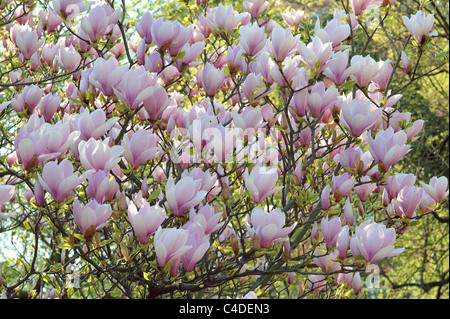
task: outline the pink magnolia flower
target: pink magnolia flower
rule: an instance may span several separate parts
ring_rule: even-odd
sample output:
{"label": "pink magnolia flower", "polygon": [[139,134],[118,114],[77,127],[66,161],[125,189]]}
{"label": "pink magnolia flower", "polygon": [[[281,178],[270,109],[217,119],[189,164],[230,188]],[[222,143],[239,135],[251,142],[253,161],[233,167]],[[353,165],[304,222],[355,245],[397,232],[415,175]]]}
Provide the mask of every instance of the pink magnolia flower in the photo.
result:
{"label": "pink magnolia flower", "polygon": [[264,121],[260,110],[256,108],[246,107],[240,114],[235,110],[232,111],[233,124],[238,128],[245,134],[252,133],[251,135],[255,134],[257,130],[265,126],[266,123]]}
{"label": "pink magnolia flower", "polygon": [[38,33],[34,30],[26,30],[23,32],[18,32],[15,38],[15,42],[20,52],[25,60],[30,60],[34,53],[42,46],[45,41],[44,37],[39,39]]}
{"label": "pink magnolia flower", "polygon": [[82,0],[52,0],[52,3],[54,10],[58,13],[62,12],[66,19],[66,20],[70,21],[72,18],[81,13],[87,10],[92,3],[93,2],[85,2]]}
{"label": "pink magnolia flower", "polygon": [[319,118],[320,115],[327,110],[332,109],[334,105],[338,102],[338,89],[333,86],[326,88],[324,83],[322,81],[316,83],[311,89],[307,97],[307,106],[310,113],[314,118]]}
{"label": "pink magnolia flower", "polygon": [[227,50],[226,57],[227,64],[228,68],[229,69],[231,74],[233,74],[240,71],[244,71],[246,70],[244,58],[243,56],[244,50],[240,44],[237,45],[233,47],[229,46]]}
{"label": "pink magnolia flower", "polygon": [[28,110],[29,114],[34,114],[35,110],[41,101],[44,90],[40,88],[36,85],[30,85],[25,87],[21,93],[16,95],[11,101],[11,105],[16,112],[23,112],[24,110]]}
{"label": "pink magnolia flower", "polygon": [[331,61],[328,67],[324,70],[323,74],[331,80],[336,86],[340,86],[344,84],[347,78],[351,76],[359,67],[358,65],[352,65],[348,67],[349,49],[344,51],[340,51],[333,53]]}
{"label": "pink magnolia flower", "polygon": [[355,186],[354,188],[355,192],[358,196],[362,202],[365,202],[370,195],[377,187],[376,183],[372,183],[370,177],[368,176],[364,176],[362,177],[361,178],[361,182],[365,182],[363,184]]}
{"label": "pink magnolia flower", "polygon": [[182,255],[180,259],[183,263],[183,267],[185,271],[189,272],[194,270],[195,265],[201,260],[209,248],[210,244],[209,238],[205,234],[201,225],[197,223],[190,223],[185,225],[184,229],[188,230],[188,238],[186,244],[187,245],[192,247]]}
{"label": "pink magnolia flower", "polygon": [[364,170],[368,168],[373,161],[372,155],[367,151],[363,152],[359,146],[355,147],[351,147],[344,150],[341,150],[339,154],[334,157],[335,161],[339,162],[342,166],[344,170],[349,171],[348,168],[357,170],[361,164],[359,163],[363,162],[362,167]]}
{"label": "pink magnolia flower", "polygon": [[80,131],[80,139],[86,141],[87,141],[91,138],[98,139],[106,134],[113,126],[119,119],[118,117],[112,117],[107,120],[105,112],[101,109],[97,109],[91,113],[87,108],[81,113],[77,114],[74,122],[71,122],[72,129]]}
{"label": "pink magnolia flower", "polygon": [[362,283],[361,279],[360,274],[359,272],[356,272],[353,276],[351,283],[351,286],[353,290],[354,294],[358,294],[361,290],[362,287]]}
{"label": "pink magnolia flower", "polygon": [[350,226],[352,226],[354,221],[354,215],[352,206],[350,202],[350,199],[347,197],[343,210],[344,210],[344,219],[346,224]]}
{"label": "pink magnolia flower", "polygon": [[283,188],[282,186],[276,187],[275,186],[278,180],[278,172],[274,169],[269,169],[264,166],[255,165],[249,174],[248,168],[244,172],[244,182],[245,186],[256,203],[260,203],[265,199]]}
{"label": "pink magnolia flower", "polygon": [[144,40],[146,44],[150,44],[151,43],[153,38],[151,32],[154,19],[151,13],[147,11],[139,18],[141,19],[136,19],[135,26],[137,31],[140,36]]}
{"label": "pink magnolia flower", "polygon": [[[393,127],[395,133],[403,129],[404,129],[408,139],[411,139],[412,142],[418,139],[418,135],[422,129],[424,124],[424,120],[417,120],[413,122],[411,127],[411,112],[400,112],[396,110],[392,110],[392,112],[390,112],[389,127]],[[386,119],[382,122],[384,130],[388,127]],[[400,125],[404,122],[404,126]],[[392,109],[387,109],[390,111]]]}
{"label": "pink magnolia flower", "polygon": [[201,225],[203,229],[204,235],[209,235],[223,226],[224,222],[219,222],[222,217],[222,213],[215,213],[213,207],[207,203],[206,205],[202,206],[196,211],[195,209],[191,209],[189,215],[189,222],[197,223]]}
{"label": "pink magnolia flower", "polygon": [[112,213],[112,207],[108,204],[100,204],[93,200],[89,201],[83,208],[78,199],[74,199],[73,210],[73,216],[76,223],[82,232],[86,239],[90,238],[99,230],[106,226],[108,220]]}
{"label": "pink magnolia flower", "polygon": [[392,201],[393,206],[395,211],[399,217],[403,217],[411,218],[415,217],[415,212],[419,205],[422,199],[422,195],[423,189],[415,186],[406,186],[401,189],[397,196],[397,198]]}
{"label": "pink magnolia flower", "polygon": [[316,68],[316,64],[318,64],[317,72],[320,73],[327,68],[331,60],[330,60],[333,51],[331,42],[323,42],[319,37],[315,36],[310,43],[306,45],[302,42],[300,42],[298,49],[301,59],[309,68],[313,72]]}
{"label": "pink magnolia flower", "polygon": [[108,140],[101,141],[91,138],[87,141],[81,141],[78,146],[78,149],[81,163],[85,169],[90,170],[98,171],[99,170],[109,171],[113,169],[119,162],[121,160],[121,156],[124,151],[124,147],[118,145],[112,146],[113,147],[108,146]]}
{"label": "pink magnolia flower", "polygon": [[326,247],[334,247],[336,246],[336,242],[340,231],[341,231],[341,222],[339,217],[335,217],[330,220],[329,221],[328,216],[322,218],[321,223],[321,231],[325,241]]}
{"label": "pink magnolia flower", "polygon": [[139,66],[139,67],[131,69],[125,72],[121,76],[121,81],[117,85],[113,86],[114,93],[118,99],[129,106],[133,110],[134,110],[153,93],[154,88],[152,87],[157,83],[157,78],[154,74],[147,72],[143,66]]}
{"label": "pink magnolia flower", "polygon": [[217,69],[211,64],[207,62],[204,66],[203,69],[199,69],[197,73],[197,79],[200,86],[204,89],[207,96],[211,97],[215,96],[221,87],[225,82],[225,72],[221,69]]}
{"label": "pink magnolia flower", "polygon": [[289,107],[289,112],[293,115],[294,119],[297,123],[301,118],[306,115],[307,111],[307,103],[308,93],[307,89],[305,89],[294,93],[292,99],[290,100]]}
{"label": "pink magnolia flower", "polygon": [[249,232],[252,237],[255,233],[258,237],[260,242],[261,248],[268,248],[272,243],[277,242],[284,242],[289,240],[288,236],[295,228],[297,223],[295,223],[289,227],[285,227],[285,214],[281,210],[277,208],[268,213],[264,212],[261,207],[255,207],[252,211],[250,218],[251,224],[252,227],[247,226]]}
{"label": "pink magnolia flower", "polygon": [[157,205],[152,206],[146,201],[138,210],[136,206],[132,200],[128,206],[128,214],[129,220],[138,239],[140,243],[145,244],[149,241],[150,236],[160,227],[162,223],[166,218],[166,214],[165,210],[161,207]]}
{"label": "pink magnolia flower", "polygon": [[119,190],[119,185],[113,177],[112,179],[109,173],[102,170],[98,170],[90,176],[88,178],[88,185],[86,189],[86,193],[90,198],[94,199],[99,203],[101,203],[113,200],[116,194]]}
{"label": "pink magnolia flower", "polygon": [[421,181],[420,183],[428,195],[437,203],[447,198],[449,194],[448,185],[448,181],[447,177],[443,176],[439,177],[439,178],[435,176],[430,179],[430,180],[428,184],[425,183]]}
{"label": "pink magnolia flower", "polygon": [[396,233],[394,228],[387,228],[384,224],[373,222],[367,220],[356,227],[355,232],[350,240],[350,249],[353,256],[359,255],[368,263],[373,264],[384,258],[397,256],[404,251],[404,248],[395,249],[394,244],[396,237]]}
{"label": "pink magnolia flower", "polygon": [[349,130],[352,135],[356,137],[360,137],[363,133],[372,127],[381,117],[382,113],[382,109],[376,107],[373,103],[369,101],[365,101],[351,100],[350,102],[346,102],[342,103],[341,108],[341,114],[339,117],[345,127]]}
{"label": "pink magnolia flower", "polygon": [[49,153],[47,149],[50,137],[43,126],[45,122],[43,117],[39,117],[35,114],[33,114],[27,123],[21,126],[17,135],[14,141],[15,150],[17,158],[17,162],[22,165],[25,170],[29,170],[36,166],[41,164],[48,160],[52,160],[62,154],[58,152],[54,153]]}
{"label": "pink magnolia flower", "polygon": [[39,113],[43,116],[46,122],[50,122],[54,114],[60,109],[61,99],[59,95],[55,95],[51,93],[47,93],[44,97],[40,102],[38,106]]}
{"label": "pink magnolia flower", "polygon": [[107,4],[94,6],[87,16],[83,17],[80,24],[81,29],[82,29],[91,42],[96,43],[99,37],[101,37],[112,32],[114,26],[120,18],[121,14],[121,10],[119,9],[114,10],[111,6]]}
{"label": "pink magnolia flower", "polygon": [[75,71],[80,64],[81,60],[81,55],[75,50],[73,46],[69,46],[71,47],[61,47],[58,54],[56,55],[55,60],[57,64],[58,65],[67,72],[71,72]]}
{"label": "pink magnolia flower", "polygon": [[157,121],[162,119],[162,115],[169,105],[171,100],[170,100],[166,90],[162,86],[158,85],[153,86],[150,91],[148,95],[143,102],[145,110],[149,119],[153,121]]}
{"label": "pink magnolia flower", "polygon": [[169,53],[173,56],[177,55],[180,48],[188,41],[192,34],[192,29],[183,27],[178,21],[172,21],[166,20],[162,17],[161,17],[151,23],[151,31],[153,42],[157,45],[158,49],[164,51],[165,49],[169,49]]}
{"label": "pink magnolia flower", "polygon": [[301,10],[290,9],[290,11],[281,14],[285,23],[292,28],[298,29],[300,25],[300,21],[305,21],[305,12]]}
{"label": "pink magnolia flower", "polygon": [[220,191],[216,174],[211,174],[211,172],[207,170],[203,172],[203,168],[197,167],[190,170],[191,171],[185,170],[183,171],[182,176],[183,177],[190,177],[195,181],[199,181],[200,183],[200,190],[202,190],[206,191],[210,194],[214,194],[216,195]]}
{"label": "pink magnolia flower", "polygon": [[413,174],[397,173],[389,176],[386,181],[384,189],[385,189],[389,198],[392,199],[396,198],[401,189],[405,187],[410,187],[414,185],[416,181],[416,176]]}
{"label": "pink magnolia flower", "polygon": [[351,6],[354,14],[358,16],[359,15],[365,10],[369,10],[376,7],[376,6],[380,5],[382,1],[378,0],[351,0]]}
{"label": "pink magnolia flower", "polygon": [[420,9],[416,14],[412,15],[409,19],[407,16],[402,16],[403,21],[406,27],[414,38],[417,43],[420,44],[424,41],[425,35],[434,36],[438,35],[436,30],[432,31],[435,19],[433,14],[425,15],[427,14]]}
{"label": "pink magnolia flower", "polygon": [[166,266],[169,262],[173,263],[170,271],[171,275],[176,275],[179,266],[181,261],[180,259],[183,254],[193,246],[187,245],[187,243],[189,234],[187,230],[183,229],[169,228],[164,228],[159,227],[155,233],[154,238],[154,246],[158,264],[161,268],[162,267]]}
{"label": "pink magnolia flower", "polygon": [[328,22],[324,28],[320,28],[320,21],[318,17],[315,27],[315,35],[321,39],[323,43],[331,42],[332,44],[333,50],[337,50],[344,47],[340,44],[350,36],[350,27],[347,23],[343,23],[339,18],[334,18]]}
{"label": "pink magnolia flower", "polygon": [[[236,12],[231,4],[225,8],[221,3],[216,8],[207,14],[208,23],[210,28],[220,34],[226,35],[232,30],[236,28],[241,21],[243,25],[247,24],[248,20],[247,19],[251,17],[249,13],[240,13]],[[248,18],[245,17],[248,16]]]}
{"label": "pink magnolia flower", "polygon": [[296,48],[298,44],[300,36],[299,35],[293,36],[291,32],[290,28],[284,29],[278,24],[276,24],[271,33],[270,40],[268,43],[268,48],[270,53],[274,58],[275,62],[280,62],[285,60],[287,56],[291,54]]}
{"label": "pink magnolia flower", "polygon": [[395,133],[393,129],[390,126],[388,129],[379,131],[376,135],[374,140],[369,133],[368,139],[369,143],[369,149],[375,161],[382,165],[382,169],[389,170],[390,167],[402,158],[405,154],[409,152],[411,146],[406,144],[407,140],[407,134],[403,131],[399,131]]}
{"label": "pink magnolia flower", "polygon": [[355,80],[359,88],[367,87],[372,80],[378,73],[383,63],[377,63],[373,58],[368,55],[364,57],[360,55],[354,55],[351,60],[351,65],[357,65],[358,67],[351,76],[352,79]]}
{"label": "pink magnolia flower", "polygon": [[131,139],[126,133],[121,141],[121,145],[124,149],[123,155],[126,160],[132,167],[136,169],[145,162],[154,159],[158,156],[161,149],[157,142],[155,135],[151,132],[144,129],[140,129],[132,134]]}
{"label": "pink magnolia flower", "polygon": [[51,161],[46,163],[43,168],[42,175],[38,173],[38,178],[40,183],[45,190],[50,193],[56,202],[64,202],[68,197],[72,195],[74,189],[82,183],[93,171],[87,171],[80,176],[73,172],[73,166],[67,158],[58,163],[55,161]]}
{"label": "pink magnolia flower", "polygon": [[182,214],[193,206],[198,205],[205,197],[207,193],[205,190],[201,190],[202,184],[200,180],[195,180],[191,177],[182,177],[176,184],[172,176],[170,176],[167,181],[165,188],[165,192],[168,205],[172,212],[175,216],[182,216]]}
{"label": "pink magnolia flower", "polygon": [[248,24],[244,25],[239,28],[240,37],[239,39],[239,43],[244,50],[245,53],[249,56],[254,56],[258,54],[258,52],[262,50],[266,44],[267,38],[264,28],[262,28],[255,23],[253,24]]}
{"label": "pink magnolia flower", "polygon": [[262,14],[268,6],[269,2],[264,0],[247,0],[243,2],[243,6],[245,10],[249,13],[250,13],[253,18],[256,18]]}
{"label": "pink magnolia flower", "polygon": [[330,206],[330,193],[331,195],[330,185],[326,185],[322,191],[320,196],[321,208],[324,210],[329,210]]}
{"label": "pink magnolia flower", "polygon": [[261,80],[261,75],[259,74],[250,73],[245,79],[242,86],[242,95],[249,101],[250,105],[255,107],[259,104],[260,100],[272,92],[275,88],[275,84],[268,88],[265,86]]}
{"label": "pink magnolia flower", "polygon": [[337,201],[338,201],[343,197],[350,194],[356,182],[355,177],[352,177],[348,172],[344,172],[343,174],[337,176],[335,175],[333,176],[332,181],[333,181],[332,188],[333,193]]}
{"label": "pink magnolia flower", "polygon": [[63,122],[59,121],[52,125],[48,123],[42,124],[41,128],[45,133],[48,137],[46,148],[46,152],[55,154],[59,154],[56,158],[62,158],[67,152],[72,145],[78,140],[80,133],[79,131],[70,131],[70,122]]}
{"label": "pink magnolia flower", "polygon": [[380,64],[380,68],[377,74],[372,80],[372,82],[376,84],[376,85],[381,91],[385,91],[391,75],[393,71],[393,66],[390,59],[386,59],[388,60],[377,62]]}
{"label": "pink magnolia flower", "polygon": [[15,187],[12,185],[6,185],[0,184],[0,207],[4,205],[9,201],[15,196]]}
{"label": "pink magnolia flower", "polygon": [[315,249],[314,254],[315,258],[313,258],[314,263],[324,272],[326,272],[339,271],[341,267],[339,262],[336,261],[338,260],[336,251],[332,251],[331,253],[325,254],[319,250],[325,249],[322,245],[321,249]]}
{"label": "pink magnolia flower", "polygon": [[112,57],[106,60],[102,57],[98,57],[95,61],[93,65],[93,69],[89,76],[89,83],[98,89],[106,96],[114,96],[114,87],[120,82],[123,75],[127,70],[127,66],[120,66],[116,58]]}

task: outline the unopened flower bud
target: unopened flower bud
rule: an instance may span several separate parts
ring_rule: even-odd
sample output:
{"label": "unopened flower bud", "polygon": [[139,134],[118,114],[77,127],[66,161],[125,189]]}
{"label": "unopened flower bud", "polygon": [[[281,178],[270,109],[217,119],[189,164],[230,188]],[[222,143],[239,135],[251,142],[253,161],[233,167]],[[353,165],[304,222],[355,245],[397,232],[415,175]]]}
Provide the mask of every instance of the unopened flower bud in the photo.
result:
{"label": "unopened flower bud", "polygon": [[253,245],[255,251],[259,251],[261,248],[260,240],[257,234],[255,232],[252,237]]}
{"label": "unopened flower bud", "polygon": [[230,198],[230,189],[228,184],[224,183],[223,185],[222,183],[222,196],[225,201],[228,201]]}
{"label": "unopened flower bud", "polygon": [[239,253],[239,242],[236,235],[235,234],[231,234],[230,237],[230,244],[233,251],[235,255],[238,255]]}

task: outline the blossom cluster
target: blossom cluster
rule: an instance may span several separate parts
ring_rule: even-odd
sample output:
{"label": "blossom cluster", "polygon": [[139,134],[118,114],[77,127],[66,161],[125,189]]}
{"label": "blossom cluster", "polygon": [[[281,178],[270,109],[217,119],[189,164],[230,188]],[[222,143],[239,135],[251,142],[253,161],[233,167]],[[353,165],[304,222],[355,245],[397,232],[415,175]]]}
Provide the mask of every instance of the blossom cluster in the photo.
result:
{"label": "blossom cluster", "polygon": [[[447,177],[434,177],[429,181],[418,181],[414,175],[398,172],[394,166],[411,150],[425,123],[396,107],[403,95],[391,93],[390,83],[395,70],[391,59],[380,60],[351,51],[352,34],[362,32],[357,21],[370,8],[394,5],[394,1],[351,1],[351,11],[336,9],[331,20],[312,23],[303,11],[292,10],[283,14],[279,23],[264,16],[268,1],[248,0],[243,2],[244,12],[238,12],[230,5],[204,9],[190,25],[154,16],[149,10],[129,23],[122,8],[103,1],[53,0],[48,7],[39,9],[30,1],[7,27],[9,37],[3,39],[3,59],[20,63],[20,68],[8,72],[12,94],[0,104],[0,120],[19,118],[22,125],[8,137],[13,141],[6,157],[6,165],[18,174],[0,186],[1,218],[19,218],[14,208],[18,201],[26,200],[36,212],[33,219],[51,221],[66,241],[75,231],[79,245],[60,246],[73,258],[82,258],[96,248],[103,235],[114,233],[110,244],[124,263],[141,263],[149,285],[165,274],[170,278],[201,272],[206,274],[201,283],[206,295],[219,284],[221,267],[234,280],[279,273],[276,268],[285,263],[289,283],[303,266],[303,259],[312,261],[322,274],[309,274],[307,287],[314,295],[326,289],[329,277],[336,273],[333,284],[343,284],[357,296],[362,286],[360,275],[366,266],[400,254],[404,249],[395,246],[396,236],[409,229],[412,221],[438,208],[448,197]],[[428,37],[435,35],[432,16],[420,11],[411,17],[404,17],[405,26],[419,46]],[[55,37],[64,29],[71,30],[63,37]],[[307,37],[301,30],[311,25]],[[22,183],[21,174],[30,182]],[[283,251],[277,258],[272,252]]]}

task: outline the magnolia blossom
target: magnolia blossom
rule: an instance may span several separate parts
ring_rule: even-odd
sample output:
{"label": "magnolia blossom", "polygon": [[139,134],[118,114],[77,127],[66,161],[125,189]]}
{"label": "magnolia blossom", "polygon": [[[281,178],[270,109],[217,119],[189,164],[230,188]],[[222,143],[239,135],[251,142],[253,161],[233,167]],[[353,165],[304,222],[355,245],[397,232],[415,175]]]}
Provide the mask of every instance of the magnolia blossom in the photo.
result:
{"label": "magnolia blossom", "polygon": [[333,83],[337,86],[343,85],[348,77],[352,75],[360,66],[356,64],[348,67],[349,49],[342,51],[334,52],[330,63],[328,67],[324,70],[323,74],[333,81]]}
{"label": "magnolia blossom", "polygon": [[183,177],[176,183],[172,176],[170,176],[167,181],[165,188],[168,207],[172,210],[172,213],[176,216],[180,216],[186,211],[192,207],[198,205],[205,197],[207,193],[205,190],[201,190],[202,184],[200,180],[195,180],[191,177]]}
{"label": "magnolia blossom", "polygon": [[362,135],[366,131],[374,125],[380,118],[382,114],[382,109],[375,106],[371,102],[367,101],[362,101],[352,100],[348,103],[344,102],[341,106],[341,114],[339,117],[346,128],[350,131],[353,136],[358,137]]}
{"label": "magnolia blossom", "polygon": [[203,257],[211,245],[209,239],[203,231],[203,227],[199,224],[195,223],[185,224],[185,228],[188,232],[188,238],[186,244],[187,245],[192,247],[184,253],[181,257],[181,262],[183,262],[183,268],[188,272],[193,271],[195,266]]}
{"label": "magnolia blossom", "polygon": [[355,80],[359,88],[363,88],[368,86],[372,79],[376,77],[382,65],[381,63],[377,63],[370,55],[364,57],[360,55],[354,55],[351,60],[351,66],[355,65],[359,67],[355,71],[351,76],[352,79]]}
{"label": "magnolia blossom", "polygon": [[325,217],[321,219],[321,229],[326,245],[326,247],[335,247],[336,243],[339,233],[341,230],[341,222],[339,217],[335,217],[330,220],[329,221],[328,216]]}
{"label": "magnolia blossom", "polygon": [[248,20],[251,16],[247,13],[240,13],[236,12],[231,4],[225,8],[221,3],[216,8],[207,15],[208,23],[210,28],[218,33],[223,33],[228,34],[232,30],[236,28],[241,21],[243,25],[247,24]]}
{"label": "magnolia blossom", "polygon": [[96,171],[101,170],[110,171],[118,164],[122,157],[120,157],[125,150],[124,147],[117,145],[110,147],[108,145],[108,140],[102,141],[95,140],[94,138],[90,138],[87,142],[85,141],[80,141],[78,148],[81,163],[85,169],[90,169]]}
{"label": "magnolia blossom", "polygon": [[89,81],[92,85],[98,89],[106,96],[113,96],[114,92],[113,88],[121,81],[121,78],[128,68],[125,66],[119,66],[119,63],[115,57],[111,57],[106,60],[102,57],[98,57],[94,62],[92,71],[89,76]]}
{"label": "magnolia blossom", "polygon": [[119,185],[114,178],[113,179],[110,173],[102,170],[98,170],[90,176],[88,178],[88,185],[86,189],[86,194],[91,198],[95,199],[99,203],[101,203],[113,200],[116,194],[119,190]]}
{"label": "magnolia blossom", "polygon": [[415,217],[415,212],[419,205],[422,199],[422,195],[423,189],[418,187],[412,186],[407,186],[402,188],[398,194],[396,200],[395,198],[392,202],[394,209],[398,216],[403,217],[411,218]]}
{"label": "magnolia blossom", "polygon": [[121,14],[121,10],[119,9],[114,10],[112,7],[107,4],[94,6],[87,16],[82,19],[80,25],[81,28],[88,37],[91,42],[96,43],[99,37],[101,37],[112,32],[114,26],[120,18]]}
{"label": "magnolia blossom", "polygon": [[202,226],[205,235],[209,235],[223,226],[224,222],[219,222],[223,215],[219,213],[215,213],[213,207],[207,203],[206,205],[202,206],[196,211],[195,209],[191,209],[189,213],[189,221],[192,222],[197,223]]}
{"label": "magnolia blossom", "polygon": [[435,176],[430,179],[430,180],[428,184],[425,183],[421,181],[420,184],[421,184],[423,188],[433,200],[437,203],[447,198],[449,194],[448,185],[448,181],[447,177],[443,176],[439,177],[439,178]]}
{"label": "magnolia blossom", "polygon": [[15,38],[15,42],[24,59],[29,60],[33,55],[42,45],[45,41],[45,38],[40,38],[37,32],[33,30],[26,30],[22,33],[18,32]]}
{"label": "magnolia blossom", "polygon": [[155,135],[149,131],[144,129],[140,129],[132,134],[131,138],[125,135],[120,145],[124,148],[123,156],[126,160],[133,168],[137,169],[142,164],[157,157],[161,149],[158,144]]}
{"label": "magnolia blossom", "polygon": [[152,206],[146,201],[138,210],[136,206],[132,200],[128,206],[128,216],[129,220],[138,239],[140,243],[145,244],[149,241],[150,236],[160,227],[162,223],[166,218],[166,214],[165,210],[161,207],[157,205]]}
{"label": "magnolia blossom", "polygon": [[2,206],[10,200],[15,196],[15,187],[12,185],[4,185],[0,184],[0,207]]}
{"label": "magnolia blossom", "polygon": [[398,161],[409,151],[411,146],[406,144],[407,140],[407,134],[403,131],[399,131],[394,133],[394,131],[390,126],[388,129],[379,131],[376,135],[374,140],[370,134],[368,139],[369,143],[369,149],[375,161],[377,161],[379,165],[381,164],[383,168],[387,171],[390,167]]}
{"label": "magnolia blossom", "polygon": [[292,232],[296,225],[295,223],[288,227],[284,227],[285,225],[285,214],[281,210],[277,208],[273,210],[269,213],[264,212],[261,207],[255,207],[252,211],[250,219],[252,227],[248,227],[248,231],[252,237],[255,233],[258,237],[261,248],[267,248],[274,242],[283,242],[289,240],[287,235]]}
{"label": "magnolia blossom", "polygon": [[188,231],[183,229],[169,228],[164,228],[159,227],[155,233],[153,243],[157,259],[157,262],[160,267],[166,266],[169,262],[173,262],[170,272],[172,275],[176,275],[179,266],[181,261],[180,257],[193,246],[187,245],[189,235]]}
{"label": "magnolia blossom", "polygon": [[260,203],[265,199],[283,188],[282,186],[276,187],[275,186],[278,180],[278,172],[274,169],[268,169],[264,166],[255,165],[249,173],[247,168],[244,173],[244,180],[245,186],[256,203]]}
{"label": "magnolia blossom", "polygon": [[73,166],[67,158],[58,163],[55,161],[51,161],[46,163],[43,168],[42,173],[37,175],[40,183],[46,191],[51,194],[56,202],[64,202],[68,197],[72,195],[74,189],[82,183],[93,171],[87,171],[80,176],[73,172]]}
{"label": "magnolia blossom", "polygon": [[[308,66],[311,71],[315,70],[320,73],[327,68],[331,61],[330,59],[333,53],[332,46],[332,42],[323,42],[319,37],[315,36],[310,43],[306,45],[302,42],[299,43],[298,51],[303,62]],[[318,65],[317,71],[316,69],[316,65]]]}
{"label": "magnolia blossom", "polygon": [[265,47],[267,39],[264,29],[260,27],[256,24],[248,24],[240,27],[239,30],[241,36],[239,44],[240,44],[244,51],[248,56],[254,56]]}
{"label": "magnolia blossom", "polygon": [[404,251],[404,248],[395,249],[394,244],[396,237],[396,233],[394,228],[388,228],[383,224],[371,222],[367,220],[356,227],[355,232],[351,238],[350,243],[350,249],[353,256],[359,255],[367,262],[373,264],[382,259],[388,257],[393,257],[398,255]]}
{"label": "magnolia blossom", "polygon": [[434,14],[430,14],[426,15],[427,14],[420,9],[416,14],[412,15],[409,19],[407,16],[402,16],[403,21],[406,27],[414,38],[418,44],[422,44],[425,38],[424,35],[434,36],[438,35],[436,30],[432,31],[433,26],[435,18],[434,19]]}
{"label": "magnolia blossom", "polygon": [[198,81],[201,86],[205,91],[208,96],[215,96],[218,91],[225,82],[225,72],[221,69],[217,69],[211,64],[206,62],[203,69],[199,69],[197,73],[197,77]]}
{"label": "magnolia blossom", "polygon": [[292,8],[290,11],[281,14],[285,23],[289,26],[293,28],[298,29],[300,25],[300,21],[306,21],[305,12],[301,10],[296,10]]}
{"label": "magnolia blossom", "polygon": [[106,226],[108,220],[112,213],[112,207],[108,204],[99,204],[96,200],[92,200],[87,203],[83,208],[78,199],[74,199],[73,210],[73,216],[76,223],[81,230],[85,238],[89,238],[93,236],[95,232]]}
{"label": "magnolia blossom", "polygon": [[117,98],[129,106],[133,111],[145,100],[151,95],[153,91],[153,87],[156,83],[156,76],[146,71],[143,66],[139,66],[139,67],[131,69],[125,72],[121,76],[121,81],[117,85],[113,86],[114,93]]}
{"label": "magnolia blossom", "polygon": [[287,56],[291,54],[291,53],[297,46],[299,41],[300,35],[293,36],[291,32],[290,28],[284,29],[278,24],[276,24],[272,31],[271,35],[270,40],[268,44],[269,51],[274,58],[275,61],[280,62],[285,60]]}

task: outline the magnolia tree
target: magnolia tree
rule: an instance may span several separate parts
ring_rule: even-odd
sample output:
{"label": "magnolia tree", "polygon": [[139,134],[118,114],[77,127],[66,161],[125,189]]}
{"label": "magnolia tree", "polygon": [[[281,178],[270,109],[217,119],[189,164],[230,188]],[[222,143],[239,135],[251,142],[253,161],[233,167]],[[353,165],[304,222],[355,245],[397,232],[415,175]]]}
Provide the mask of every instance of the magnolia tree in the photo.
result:
{"label": "magnolia tree", "polygon": [[1,128],[0,197],[2,242],[1,290],[2,298],[87,298],[98,297],[147,298],[365,298],[369,271],[384,259],[395,257],[403,251],[394,241],[406,231],[413,232],[416,220],[440,209],[448,196],[446,176],[420,182],[413,174],[404,174],[396,163],[409,153],[425,122],[397,109],[402,89],[391,88],[392,79],[401,71],[409,75],[411,85],[423,75],[416,72],[421,56],[432,44],[434,16],[420,11],[404,18],[405,41],[400,45],[391,41],[397,56],[377,59],[365,51],[375,32],[384,32],[387,42],[391,37],[385,27],[396,1],[344,1],[327,22],[294,8],[276,19],[266,14],[267,0],[244,0],[242,13],[229,6],[210,7],[205,0],[189,5],[192,23],[185,25],[148,12],[135,16],[125,1],[105,1],[55,0],[48,2],[1,0],[2,53],[0,93]]}

